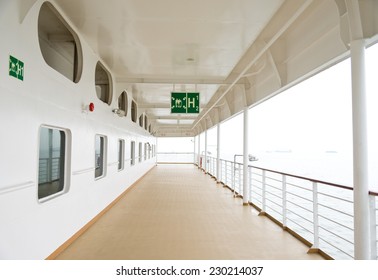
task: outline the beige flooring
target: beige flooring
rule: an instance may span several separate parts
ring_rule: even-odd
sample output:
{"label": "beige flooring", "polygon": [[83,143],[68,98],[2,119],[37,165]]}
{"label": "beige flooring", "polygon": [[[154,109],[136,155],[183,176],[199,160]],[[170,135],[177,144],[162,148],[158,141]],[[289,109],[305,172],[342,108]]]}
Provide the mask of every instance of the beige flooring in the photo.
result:
{"label": "beige flooring", "polygon": [[144,177],[113,207],[100,219],[63,252],[56,259],[178,259],[191,259],[195,260],[208,259],[271,259],[275,260],[288,259],[305,259],[310,260],[323,259],[319,254],[306,254],[309,248],[264,216],[257,216],[257,212],[250,206],[243,206],[241,198],[234,198],[231,192],[192,165],[159,165],[154,168]]}

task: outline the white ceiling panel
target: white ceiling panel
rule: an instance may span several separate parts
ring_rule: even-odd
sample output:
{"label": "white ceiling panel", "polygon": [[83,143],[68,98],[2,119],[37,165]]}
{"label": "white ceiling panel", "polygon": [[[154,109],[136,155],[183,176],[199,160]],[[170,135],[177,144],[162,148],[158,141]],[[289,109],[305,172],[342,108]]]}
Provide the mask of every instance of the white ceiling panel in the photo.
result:
{"label": "white ceiling panel", "polygon": [[[191,128],[194,135],[208,126],[205,116],[211,116],[213,124],[279,91],[322,65],[346,52],[348,45],[347,39],[349,26],[344,1],[315,0],[154,0],[56,0],[54,1],[75,26],[75,28],[110,70],[115,80],[130,90],[134,100],[138,103],[138,114],[146,113],[157,135],[160,127],[167,136],[170,124],[176,136],[181,127],[187,136],[190,119],[186,119],[178,125],[176,120],[180,117],[170,114],[170,92],[175,91],[196,91],[201,93],[200,112]],[[374,1],[362,0],[358,3],[364,16],[363,23],[364,32],[371,37],[378,32],[377,6]],[[241,90],[237,88],[237,105],[233,100],[233,87],[237,84],[242,84]],[[220,114],[217,109],[220,105],[223,109]]]}

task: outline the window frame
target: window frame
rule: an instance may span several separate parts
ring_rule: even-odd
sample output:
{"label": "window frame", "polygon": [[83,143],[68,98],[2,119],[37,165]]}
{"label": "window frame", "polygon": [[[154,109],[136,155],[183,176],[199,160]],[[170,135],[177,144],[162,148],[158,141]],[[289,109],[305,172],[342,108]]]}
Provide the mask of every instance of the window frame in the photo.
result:
{"label": "window frame", "polygon": [[143,144],[144,143],[140,142],[138,144],[139,148],[138,146],[138,155],[139,161],[137,162],[141,163],[143,158]]}
{"label": "window frame", "polygon": [[[95,80],[94,78],[95,84],[95,93],[97,98],[102,102],[110,106],[113,96],[113,91],[112,76],[109,70],[99,61],[97,61],[95,68]],[[97,86],[100,86],[98,85],[103,85],[107,86],[107,91],[105,95],[104,101],[102,98],[102,88],[101,91],[101,96],[98,96],[97,90]],[[97,75],[98,74],[97,69],[100,68],[104,73],[108,81],[108,83],[99,83],[100,81],[103,82]]]}
{"label": "window frame", "polygon": [[[105,177],[106,177],[107,171],[107,136],[102,134],[95,134],[94,148],[94,152],[95,156],[94,157],[95,161],[94,172],[94,179],[97,180],[101,179]],[[97,166],[96,164],[98,160],[98,158],[96,158],[96,149],[97,137],[99,137],[103,139],[103,147],[102,162],[101,160],[102,166],[102,172],[101,174],[97,176],[96,173]]]}
{"label": "window frame", "polygon": [[137,103],[133,100],[131,100],[131,118],[132,122],[137,123],[137,111],[138,113]]}
{"label": "window frame", "polygon": [[[37,25],[39,46],[43,59],[48,66],[53,69],[61,75],[74,83],[78,83],[81,78],[83,70],[83,53],[81,44],[79,36],[77,34],[60,13],[50,2],[46,1],[41,5],[38,16],[38,21]],[[51,53],[46,53],[45,47],[42,47],[41,42],[44,41],[50,46],[52,50],[56,51],[60,58],[65,56],[58,50],[63,48],[59,45],[54,47],[48,38],[43,37],[42,32],[46,27],[40,23],[44,22],[41,18],[41,16],[49,17],[54,16],[59,23],[60,27],[64,27],[70,34],[72,36],[74,45],[73,48],[74,53],[72,58],[73,60],[71,72],[72,76],[68,76],[63,70],[59,68],[51,58]],[[43,14],[44,9],[49,9],[50,14],[47,15]],[[57,30],[57,36],[61,35],[61,30]],[[54,24],[49,26],[55,26]]]}
{"label": "window frame", "polygon": [[119,95],[118,100],[118,109],[119,109],[124,112],[122,116],[124,116],[126,117],[128,113],[128,98],[127,93],[128,92],[124,91]]}
{"label": "window frame", "polygon": [[136,143],[135,141],[131,141],[130,144],[130,165],[133,166],[136,164],[135,157],[136,153],[135,152],[136,147]]}
{"label": "window frame", "polygon": [[[70,170],[71,164],[70,165],[71,159],[71,144],[72,138],[70,130],[65,128],[48,125],[43,124],[39,127],[38,134],[38,149],[37,153],[38,157],[37,170],[37,190],[36,195],[38,203],[43,203],[51,200],[56,198],[69,192],[70,186],[70,174],[71,174]],[[59,177],[63,179],[63,184],[62,189],[49,195],[44,196],[40,197],[40,183],[40,168],[41,170],[40,164],[41,156],[40,158],[41,148],[41,135],[42,129],[56,130],[64,134],[64,144],[59,146],[62,147],[63,145],[64,153],[64,159],[62,160],[63,164],[63,170],[59,170]],[[59,153],[61,154],[62,152],[60,149]]]}
{"label": "window frame", "polygon": [[117,167],[119,172],[123,170],[124,170],[125,166],[124,162],[125,160],[125,140],[123,139],[118,139],[118,163]]}

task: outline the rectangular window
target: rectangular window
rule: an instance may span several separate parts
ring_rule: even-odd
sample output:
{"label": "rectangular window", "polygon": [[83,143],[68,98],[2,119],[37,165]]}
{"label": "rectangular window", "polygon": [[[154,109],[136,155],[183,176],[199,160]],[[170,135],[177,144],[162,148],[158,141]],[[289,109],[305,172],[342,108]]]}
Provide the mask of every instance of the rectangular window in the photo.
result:
{"label": "rectangular window", "polygon": [[105,176],[106,150],[106,137],[101,135],[96,135],[95,138],[95,178],[100,178]]}
{"label": "rectangular window", "polygon": [[39,159],[38,182],[38,199],[42,199],[58,193],[64,193],[66,182],[65,178],[66,170],[66,150],[67,136],[65,131],[60,129],[45,127],[40,127],[39,150]]}
{"label": "rectangular window", "polygon": [[125,145],[125,141],[121,139],[119,139],[118,144],[118,170],[120,171],[124,169],[124,157]]}
{"label": "rectangular window", "polygon": [[135,164],[135,141],[131,141],[131,157],[130,164],[133,165]]}
{"label": "rectangular window", "polygon": [[145,143],[144,146],[144,160],[147,160],[148,147],[148,143]]}
{"label": "rectangular window", "polygon": [[142,143],[139,143],[139,162],[142,162],[143,152],[142,147]]}

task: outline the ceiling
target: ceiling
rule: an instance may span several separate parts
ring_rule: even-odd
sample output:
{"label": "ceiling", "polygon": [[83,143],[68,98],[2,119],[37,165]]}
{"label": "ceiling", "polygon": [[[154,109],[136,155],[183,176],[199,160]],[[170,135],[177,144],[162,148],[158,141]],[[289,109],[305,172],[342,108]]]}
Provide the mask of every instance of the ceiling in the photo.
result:
{"label": "ceiling", "polygon": [[[158,0],[55,0],[57,4],[92,48],[111,71],[117,83],[127,89],[138,105],[138,113],[145,113],[155,135],[160,136],[178,136],[195,135],[241,111],[245,106],[252,106],[281,91],[305,77],[338,60],[349,51],[351,12],[353,6],[349,0],[318,0],[314,1],[296,0]],[[171,91],[182,92],[200,92],[200,114],[170,114]],[[378,27],[378,0],[361,0],[357,6],[362,23],[364,38],[376,38]]]}

